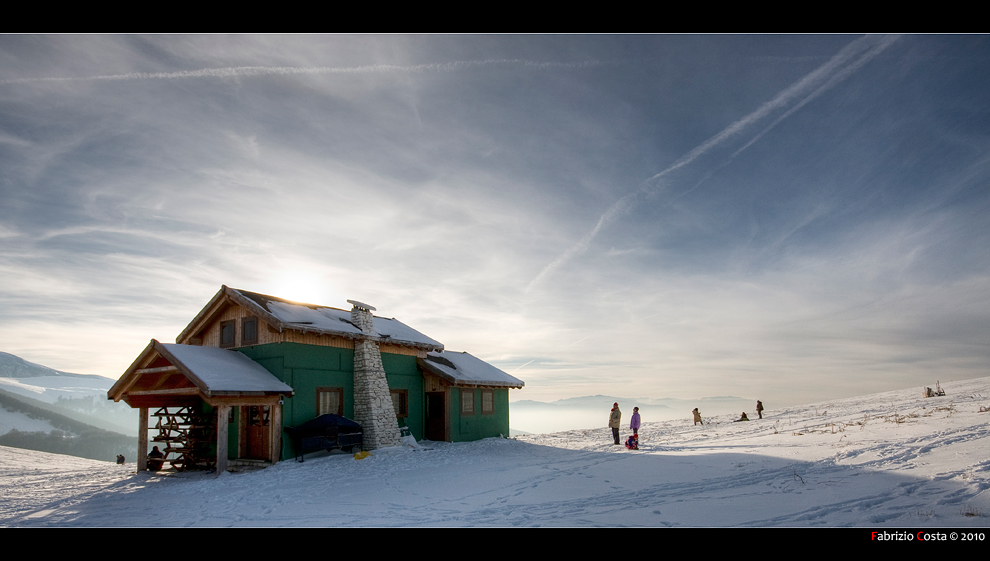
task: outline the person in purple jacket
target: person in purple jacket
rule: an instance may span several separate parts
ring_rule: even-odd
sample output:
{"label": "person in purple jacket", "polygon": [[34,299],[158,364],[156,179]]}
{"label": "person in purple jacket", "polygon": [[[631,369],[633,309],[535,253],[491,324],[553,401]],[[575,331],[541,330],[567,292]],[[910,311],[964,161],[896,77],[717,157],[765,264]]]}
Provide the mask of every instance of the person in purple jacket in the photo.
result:
{"label": "person in purple jacket", "polygon": [[632,414],[630,427],[634,434],[638,437],[638,429],[640,428],[641,420],[638,407],[634,407],[633,414]]}

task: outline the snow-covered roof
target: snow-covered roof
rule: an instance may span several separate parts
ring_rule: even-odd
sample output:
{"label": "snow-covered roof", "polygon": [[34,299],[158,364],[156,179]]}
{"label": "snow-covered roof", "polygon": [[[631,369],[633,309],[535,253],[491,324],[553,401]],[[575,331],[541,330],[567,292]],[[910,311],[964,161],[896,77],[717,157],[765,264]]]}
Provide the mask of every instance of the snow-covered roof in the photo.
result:
{"label": "snow-covered roof", "polygon": [[260,365],[236,350],[181,344],[164,344],[152,338],[150,343],[107,393],[109,399],[116,401],[137,395],[145,397],[157,395],[158,397],[201,394],[207,397],[232,396],[255,396],[294,395],[294,390]]}
{"label": "snow-covered roof", "polygon": [[175,365],[186,369],[205,385],[203,389],[213,394],[232,392],[236,393],[255,392],[292,394],[294,389],[278,379],[262,366],[238,351],[219,348],[177,344],[161,344],[166,356],[170,354],[174,362],[180,362]]}
{"label": "snow-covered roof", "polygon": [[[256,306],[263,315],[268,315],[269,321],[274,320],[279,328],[286,328],[306,332],[313,332],[335,334],[353,338],[363,335],[361,330],[351,322],[351,311],[330,307],[294,302],[276,297],[224,287],[228,292],[243,304]],[[380,338],[382,342],[413,346],[436,350],[444,349],[442,344],[395,319],[373,316],[373,325],[375,332],[371,336]]]}
{"label": "snow-covered roof", "polygon": [[456,385],[504,387],[519,388],[524,387],[524,382],[466,352],[446,351],[442,353],[428,352],[426,359],[418,359],[417,363],[425,369]]}

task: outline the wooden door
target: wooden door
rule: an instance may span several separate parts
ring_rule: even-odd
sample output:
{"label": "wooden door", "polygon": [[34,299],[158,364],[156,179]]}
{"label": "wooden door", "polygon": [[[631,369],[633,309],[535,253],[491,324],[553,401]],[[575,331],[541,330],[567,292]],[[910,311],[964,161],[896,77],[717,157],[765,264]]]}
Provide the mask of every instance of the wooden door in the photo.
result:
{"label": "wooden door", "polygon": [[246,431],[246,443],[247,453],[246,458],[253,459],[268,460],[269,456],[271,427],[270,414],[270,406],[252,406],[248,408],[248,415]]}

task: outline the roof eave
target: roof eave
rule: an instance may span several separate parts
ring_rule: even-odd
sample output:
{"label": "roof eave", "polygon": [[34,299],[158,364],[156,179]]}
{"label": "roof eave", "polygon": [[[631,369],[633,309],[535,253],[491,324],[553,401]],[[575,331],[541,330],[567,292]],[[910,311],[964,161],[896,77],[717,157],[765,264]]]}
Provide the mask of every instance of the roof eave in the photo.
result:
{"label": "roof eave", "polygon": [[282,332],[289,324],[281,322],[276,316],[253,300],[242,295],[238,290],[229,288],[224,286],[228,295],[232,301],[240,305],[253,312],[278,331]]}
{"label": "roof eave", "polygon": [[224,297],[227,290],[226,286],[222,284],[221,288],[190,322],[176,338],[176,343],[181,344],[191,338],[194,333],[196,333],[207,320],[214,313],[216,308]]}
{"label": "roof eave", "polygon": [[454,384],[455,386],[462,387],[481,387],[498,388],[521,389],[524,385],[524,383],[519,385],[503,382],[491,381],[461,381]]}
{"label": "roof eave", "polygon": [[429,372],[454,385],[457,385],[458,380],[454,377],[442,370],[434,366],[428,361],[418,357],[416,361],[419,367]]}
{"label": "roof eave", "polygon": [[252,300],[243,296],[235,289],[222,285],[220,289],[176,338],[176,344],[186,344],[197,333],[203,330],[206,326],[222,308],[224,301],[228,300],[249,310],[279,332],[283,330],[285,325],[267,310]]}

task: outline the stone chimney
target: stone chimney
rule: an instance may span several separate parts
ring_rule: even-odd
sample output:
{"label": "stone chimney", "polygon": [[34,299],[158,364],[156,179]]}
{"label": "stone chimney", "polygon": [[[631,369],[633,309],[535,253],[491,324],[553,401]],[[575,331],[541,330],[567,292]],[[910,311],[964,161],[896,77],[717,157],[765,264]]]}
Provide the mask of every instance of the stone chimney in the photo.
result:
{"label": "stone chimney", "polygon": [[378,334],[374,328],[372,312],[376,308],[354,300],[347,300],[352,304],[351,321],[368,337],[355,340],[354,369],[354,420],[363,427],[363,449],[367,450],[398,445],[400,433],[377,341]]}

